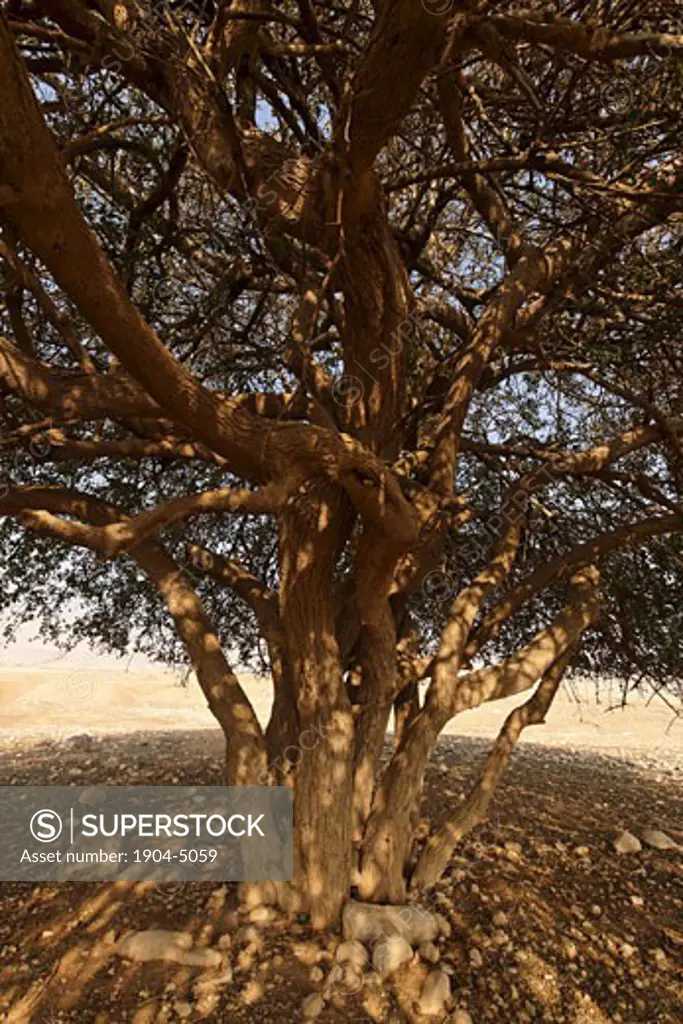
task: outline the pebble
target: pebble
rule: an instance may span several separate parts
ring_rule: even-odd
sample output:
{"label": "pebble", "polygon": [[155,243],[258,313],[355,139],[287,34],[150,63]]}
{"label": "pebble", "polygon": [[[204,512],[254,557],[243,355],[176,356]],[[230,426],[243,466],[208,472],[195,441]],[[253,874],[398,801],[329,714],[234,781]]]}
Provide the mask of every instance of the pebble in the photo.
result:
{"label": "pebble", "polygon": [[458,1008],[451,1017],[449,1024],[473,1024],[473,1019],[467,1010],[460,1008]]}
{"label": "pebble", "polygon": [[649,847],[660,850],[673,850],[678,849],[678,844],[664,832],[659,830],[647,830],[642,833],[642,840]]}
{"label": "pebble", "polygon": [[249,919],[252,923],[259,924],[268,924],[273,922],[277,917],[277,912],[271,907],[262,905],[256,907],[249,912]]}
{"label": "pebble", "polygon": [[438,970],[430,973],[425,980],[419,1003],[420,1012],[427,1016],[440,1016],[444,1013],[451,994],[450,979],[443,971]]}
{"label": "pebble", "polygon": [[492,922],[497,928],[505,928],[508,923],[508,919],[506,914],[502,911],[498,911],[493,915]]}
{"label": "pebble", "polygon": [[350,940],[341,943],[337,949],[335,955],[335,959],[337,963],[343,963],[347,962],[361,969],[368,965],[369,961],[366,949],[361,943],[354,940]]}
{"label": "pebble", "polygon": [[479,969],[483,967],[483,958],[481,953],[477,948],[472,948],[469,953],[469,957],[470,963],[473,969]]}
{"label": "pebble", "polygon": [[437,964],[440,960],[441,955],[438,949],[434,943],[429,942],[427,943],[422,943],[417,950],[421,958],[428,963]]}
{"label": "pebble", "polygon": [[325,1002],[321,995],[315,993],[306,997],[302,1004],[302,1014],[305,1019],[315,1019],[322,1013],[325,1007]]}
{"label": "pebble", "polygon": [[210,968],[223,965],[223,958],[218,950],[201,947],[192,950],[193,936],[185,932],[176,932],[154,929],[145,931],[134,932],[126,936],[118,942],[113,951],[118,955],[137,962],[149,962],[157,960],[179,963],[183,965]]}
{"label": "pebble", "polygon": [[651,951],[651,956],[658,968],[666,968],[667,964],[667,959],[666,954],[661,948],[657,948]]}
{"label": "pebble", "polygon": [[389,936],[383,941],[378,943],[373,950],[372,965],[382,978],[387,978],[397,971],[402,965],[412,959],[413,952],[409,943],[402,936]]}
{"label": "pebble", "polygon": [[629,831],[623,830],[613,841],[613,846],[616,852],[621,855],[632,853],[639,853],[642,849],[642,845],[639,839]]}

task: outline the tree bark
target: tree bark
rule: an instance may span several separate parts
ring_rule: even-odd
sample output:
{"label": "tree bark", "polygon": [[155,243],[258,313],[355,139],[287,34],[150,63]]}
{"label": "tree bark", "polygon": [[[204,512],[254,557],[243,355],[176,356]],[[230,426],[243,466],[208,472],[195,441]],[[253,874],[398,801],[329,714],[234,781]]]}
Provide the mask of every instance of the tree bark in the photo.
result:
{"label": "tree bark", "polygon": [[302,752],[295,776],[295,820],[294,887],[310,917],[313,928],[324,928],[336,923],[349,891],[351,872],[351,807],[354,755],[353,716],[344,680],[335,631],[332,572],[353,520],[342,491],[322,482],[309,485],[288,507],[280,522],[280,607],[287,643],[300,730],[298,742]]}

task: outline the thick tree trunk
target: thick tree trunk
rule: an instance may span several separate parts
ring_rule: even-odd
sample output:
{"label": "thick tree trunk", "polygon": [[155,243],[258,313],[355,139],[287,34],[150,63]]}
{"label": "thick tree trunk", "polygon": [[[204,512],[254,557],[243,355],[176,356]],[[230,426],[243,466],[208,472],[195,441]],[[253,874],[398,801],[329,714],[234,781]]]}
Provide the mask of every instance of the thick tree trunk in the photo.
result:
{"label": "thick tree trunk", "polygon": [[332,572],[352,520],[340,490],[322,483],[307,487],[282,517],[280,534],[281,612],[287,642],[300,729],[298,740],[301,754],[295,777],[295,822],[294,885],[316,928],[324,928],[338,921],[344,901],[348,898],[351,874],[351,816],[354,752],[353,716],[344,681],[335,632],[332,593]]}

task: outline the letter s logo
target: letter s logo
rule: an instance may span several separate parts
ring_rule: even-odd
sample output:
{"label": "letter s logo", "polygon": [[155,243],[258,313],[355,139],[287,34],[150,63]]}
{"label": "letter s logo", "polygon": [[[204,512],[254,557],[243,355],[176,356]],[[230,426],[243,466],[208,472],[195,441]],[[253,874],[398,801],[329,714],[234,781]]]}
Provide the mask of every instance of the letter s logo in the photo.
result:
{"label": "letter s logo", "polygon": [[60,836],[63,826],[62,820],[57,812],[49,809],[44,809],[35,813],[31,819],[30,824],[30,830],[34,838],[40,842],[52,842]]}

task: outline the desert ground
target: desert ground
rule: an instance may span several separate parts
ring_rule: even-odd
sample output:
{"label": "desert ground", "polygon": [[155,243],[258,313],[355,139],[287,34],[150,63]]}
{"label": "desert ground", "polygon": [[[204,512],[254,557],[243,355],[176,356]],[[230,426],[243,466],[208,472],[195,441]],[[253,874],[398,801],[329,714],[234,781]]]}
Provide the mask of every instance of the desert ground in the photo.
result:
{"label": "desert ground", "polygon": [[[240,912],[232,884],[0,884],[0,1021],[87,1024],[195,1021],[279,1023],[302,1020],[311,1011],[319,1022],[440,1020],[419,1015],[417,999],[426,970],[442,970],[450,979],[449,1021],[586,1024],[678,1024],[683,1003],[683,855],[681,849],[660,850],[643,843],[639,852],[618,855],[612,843],[624,828],[638,837],[655,828],[683,845],[683,720],[679,703],[669,707],[651,693],[636,696],[622,709],[618,688],[604,685],[598,702],[592,683],[564,685],[544,726],[527,730],[495,801],[491,820],[463,842],[441,883],[427,897],[449,923],[426,965],[418,955],[388,985],[370,968],[355,985],[337,984],[334,962],[338,936],[312,934],[303,918],[287,930],[278,915]],[[0,667],[0,784],[220,784],[222,741],[195,683],[183,687],[172,673],[86,665]],[[499,702],[459,717],[445,735],[428,776],[424,814],[434,821],[463,797],[509,708]],[[186,932],[195,946],[220,950],[220,967],[203,971],[165,962],[138,963],[115,954],[116,942],[129,931],[155,928]],[[271,702],[267,681],[248,676],[243,682],[263,721]]]}

